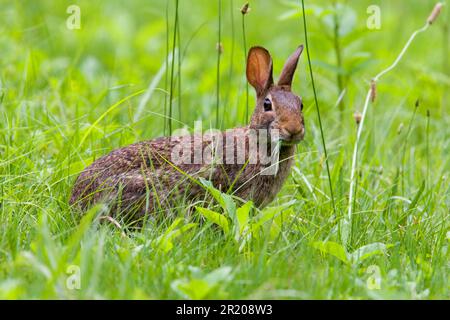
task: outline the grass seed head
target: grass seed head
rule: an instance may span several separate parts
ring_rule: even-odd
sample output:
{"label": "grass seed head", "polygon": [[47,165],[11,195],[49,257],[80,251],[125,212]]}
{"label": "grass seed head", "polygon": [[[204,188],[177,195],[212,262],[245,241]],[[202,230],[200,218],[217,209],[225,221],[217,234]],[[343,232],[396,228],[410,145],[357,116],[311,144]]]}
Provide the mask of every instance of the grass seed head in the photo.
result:
{"label": "grass seed head", "polygon": [[242,6],[241,10],[240,10],[243,15],[244,15],[250,12],[251,8],[250,10],[249,3],[247,2]]}
{"label": "grass seed head", "polygon": [[362,114],[360,112],[356,111],[357,112],[354,112],[353,116],[356,123],[358,126],[360,123],[362,118]]}
{"label": "grass seed head", "polygon": [[442,9],[443,5],[442,3],[438,2],[433,9],[433,10],[427,20],[427,23],[431,25],[436,20],[440,13]]}
{"label": "grass seed head", "polygon": [[371,82],[371,94],[370,96],[371,102],[374,102],[376,98],[377,91],[376,90],[376,84],[375,80],[372,79]]}
{"label": "grass seed head", "polygon": [[216,45],[216,50],[220,53],[218,54],[222,54],[224,49],[223,48],[223,44],[220,42],[219,41]]}

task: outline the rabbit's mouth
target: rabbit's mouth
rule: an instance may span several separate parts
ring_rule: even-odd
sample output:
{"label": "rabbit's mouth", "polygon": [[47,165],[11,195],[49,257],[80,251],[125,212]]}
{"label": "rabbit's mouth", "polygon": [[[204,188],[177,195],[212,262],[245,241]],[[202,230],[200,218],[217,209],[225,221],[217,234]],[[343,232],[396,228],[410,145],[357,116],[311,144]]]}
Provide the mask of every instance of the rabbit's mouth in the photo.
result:
{"label": "rabbit's mouth", "polygon": [[299,132],[295,134],[289,134],[283,135],[283,133],[280,137],[281,145],[284,146],[291,146],[299,144],[303,139],[304,137],[304,129],[303,129]]}
{"label": "rabbit's mouth", "polygon": [[280,139],[282,147],[283,146],[293,146],[298,144],[303,140],[301,139]]}

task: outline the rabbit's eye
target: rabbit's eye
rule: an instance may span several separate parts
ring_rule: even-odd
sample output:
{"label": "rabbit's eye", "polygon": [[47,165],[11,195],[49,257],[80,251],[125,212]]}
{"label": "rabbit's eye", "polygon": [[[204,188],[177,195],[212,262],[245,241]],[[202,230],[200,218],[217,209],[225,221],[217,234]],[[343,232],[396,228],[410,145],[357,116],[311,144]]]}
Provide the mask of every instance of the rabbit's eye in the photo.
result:
{"label": "rabbit's eye", "polygon": [[303,111],[303,103],[302,101],[300,107],[301,111]]}
{"label": "rabbit's eye", "polygon": [[264,103],[264,110],[267,111],[271,111],[272,109],[272,103],[270,99],[269,98],[265,98]]}

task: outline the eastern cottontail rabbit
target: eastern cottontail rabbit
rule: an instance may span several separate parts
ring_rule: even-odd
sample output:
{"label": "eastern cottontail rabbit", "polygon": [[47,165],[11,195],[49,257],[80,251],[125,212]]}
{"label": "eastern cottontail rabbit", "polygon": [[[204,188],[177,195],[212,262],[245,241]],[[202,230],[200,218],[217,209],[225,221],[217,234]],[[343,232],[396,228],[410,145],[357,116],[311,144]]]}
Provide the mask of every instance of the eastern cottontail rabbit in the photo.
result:
{"label": "eastern cottontail rabbit", "polygon": [[[191,200],[205,195],[205,188],[197,182],[199,178],[207,179],[217,188],[224,192],[230,192],[244,200],[251,200],[260,208],[271,202],[280,189],[292,165],[297,143],[304,138],[304,126],[301,98],[291,92],[291,82],[304,46],[299,46],[286,62],[277,84],[273,84],[272,69],[272,60],[268,51],[261,47],[252,47],[248,53],[246,74],[248,81],[256,90],[256,107],[248,127],[236,128],[217,134],[211,140],[211,135],[199,134],[182,136],[162,137],[147,141],[137,143],[115,150],[94,162],[80,174],[73,189],[70,204],[85,209],[94,203],[102,201],[110,205],[111,213],[131,217],[134,221],[147,213],[152,213],[174,205],[181,196]],[[277,169],[270,174],[262,172],[275,164],[261,161],[261,156],[255,155],[263,147],[270,145],[269,150],[273,150],[274,141],[278,148]],[[201,153],[215,145],[213,161],[195,161],[195,153],[199,146]],[[181,148],[188,152],[180,159],[174,159],[175,150]],[[228,161],[217,161],[217,154],[226,155]],[[221,138],[228,143],[212,144]],[[258,130],[264,133],[257,135]]]}

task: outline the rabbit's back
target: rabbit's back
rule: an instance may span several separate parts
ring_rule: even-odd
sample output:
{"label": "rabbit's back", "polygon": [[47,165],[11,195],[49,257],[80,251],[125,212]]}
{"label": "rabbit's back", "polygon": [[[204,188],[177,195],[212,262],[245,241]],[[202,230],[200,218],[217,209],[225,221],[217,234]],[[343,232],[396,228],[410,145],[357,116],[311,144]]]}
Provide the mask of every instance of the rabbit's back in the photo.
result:
{"label": "rabbit's back", "polygon": [[[102,201],[110,204],[114,203],[111,209],[115,212],[119,210],[142,214],[146,211],[152,211],[157,201],[162,206],[173,194],[177,188],[177,193],[184,192],[188,185],[188,177],[175,169],[170,159],[173,147],[181,142],[176,137],[162,137],[156,139],[137,143],[113,151],[95,161],[80,174],[75,183],[69,203],[84,209],[95,203]],[[188,174],[201,169],[201,165],[192,165],[181,168]]]}

